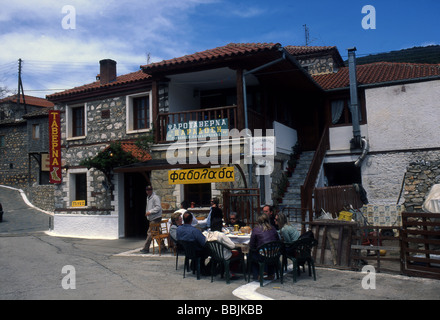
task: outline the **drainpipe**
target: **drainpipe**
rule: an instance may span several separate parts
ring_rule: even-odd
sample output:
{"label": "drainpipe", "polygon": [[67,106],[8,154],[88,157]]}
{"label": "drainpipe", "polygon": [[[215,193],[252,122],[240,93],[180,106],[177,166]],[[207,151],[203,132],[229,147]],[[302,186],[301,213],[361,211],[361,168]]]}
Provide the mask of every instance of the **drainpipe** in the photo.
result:
{"label": "drainpipe", "polygon": [[[263,65],[246,72],[243,72],[242,78],[243,86],[243,103],[245,118],[245,129],[248,129],[248,122],[247,101],[246,76],[254,73],[270,66],[280,62],[286,59],[285,51],[284,51],[282,47],[278,48],[283,53],[282,57]],[[253,167],[252,160],[248,166],[248,188],[252,188],[252,173]]]}
{"label": "drainpipe", "polygon": [[355,149],[362,148],[362,152],[360,157],[354,163],[356,167],[359,167],[365,158],[369,148],[368,143],[366,139],[361,137],[360,125],[359,118],[359,110],[357,90],[356,61],[355,52],[356,48],[348,48],[349,75],[350,87],[350,109],[352,117],[353,133],[353,137],[351,141],[350,140],[351,149]]}
{"label": "drainpipe", "polygon": [[361,147],[361,138],[359,118],[358,98],[357,91],[356,63],[356,59],[355,54],[356,48],[348,48],[349,75],[350,87],[350,109],[352,117],[353,133],[353,139],[350,141],[352,149]]}

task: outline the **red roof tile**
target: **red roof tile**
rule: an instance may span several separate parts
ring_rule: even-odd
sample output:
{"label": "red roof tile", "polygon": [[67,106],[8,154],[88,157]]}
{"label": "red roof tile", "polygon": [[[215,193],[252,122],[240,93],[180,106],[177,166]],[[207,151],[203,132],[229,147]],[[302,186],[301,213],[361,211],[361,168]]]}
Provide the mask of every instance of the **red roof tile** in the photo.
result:
{"label": "red roof tile", "polygon": [[55,100],[58,98],[65,97],[74,94],[96,91],[100,89],[113,87],[118,85],[127,84],[148,79],[151,76],[140,70],[138,71],[123,75],[117,77],[116,80],[107,84],[103,85],[100,84],[100,81],[95,81],[95,82],[84,85],[60,92],[52,94],[47,96],[47,99],[51,100]]}
{"label": "red roof tile", "polygon": [[[25,95],[25,101],[27,105],[29,105],[41,107],[45,107],[50,108],[54,106],[55,105],[51,102],[43,98],[36,97],[27,95]],[[9,102],[9,101],[13,102],[17,102],[17,95],[13,95],[8,97],[7,97],[0,100],[0,103]],[[24,103],[23,98],[20,94],[20,103]]]}
{"label": "red roof tile", "polygon": [[271,50],[280,48],[282,46],[277,43],[231,43],[223,46],[188,55],[159,62],[141,66],[147,74],[149,72],[181,65],[215,60],[241,56],[248,54]]}
{"label": "red roof tile", "polygon": [[[377,63],[367,64],[357,66],[357,81],[359,85],[386,83],[396,81],[440,76],[440,64],[424,64],[402,63],[379,62]],[[348,67],[343,67],[337,71],[339,72],[313,76],[314,80],[325,90],[349,87],[349,74]]]}
{"label": "red roof tile", "polygon": [[[143,162],[153,159],[149,153],[138,147],[136,145],[133,141],[122,141],[120,142],[122,150],[128,153],[131,153],[138,161]],[[107,150],[110,146],[109,146],[105,149]]]}

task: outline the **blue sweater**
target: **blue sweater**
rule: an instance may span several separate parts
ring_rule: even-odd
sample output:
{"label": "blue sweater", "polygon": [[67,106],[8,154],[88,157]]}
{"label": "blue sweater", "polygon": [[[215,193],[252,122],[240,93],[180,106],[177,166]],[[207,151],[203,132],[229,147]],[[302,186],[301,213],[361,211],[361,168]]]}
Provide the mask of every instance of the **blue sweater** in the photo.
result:
{"label": "blue sweater", "polygon": [[200,230],[196,228],[189,224],[183,224],[177,228],[177,232],[176,233],[178,242],[179,241],[193,241],[197,242],[200,246],[200,247],[204,247],[206,240],[205,236],[204,236]]}

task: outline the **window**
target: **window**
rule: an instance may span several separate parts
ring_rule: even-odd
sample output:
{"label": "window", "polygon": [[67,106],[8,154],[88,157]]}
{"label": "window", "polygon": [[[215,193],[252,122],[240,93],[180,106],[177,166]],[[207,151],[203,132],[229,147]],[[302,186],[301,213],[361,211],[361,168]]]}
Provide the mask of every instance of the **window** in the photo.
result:
{"label": "window", "polygon": [[151,112],[152,114],[151,105],[151,94],[142,93],[144,94],[139,94],[127,96],[127,132],[143,132],[147,131],[151,129],[152,125]]}
{"label": "window", "polygon": [[32,139],[35,140],[39,140],[40,138],[40,125],[38,124],[33,124],[32,127]]}
{"label": "window", "polygon": [[78,106],[67,106],[66,111],[67,116],[66,117],[67,131],[66,129],[68,139],[72,139],[83,138],[86,136],[87,127],[85,119],[85,105]]}
{"label": "window", "polygon": [[141,97],[135,98],[133,100],[133,110],[134,124],[134,128],[135,130],[144,129],[148,129],[150,124],[149,101],[148,96],[143,96],[145,97]]}
{"label": "window", "polygon": [[4,135],[0,135],[0,148],[4,147],[6,146],[5,137]]}
{"label": "window", "polygon": [[212,197],[211,192],[211,186],[210,182],[205,184],[190,184],[184,185],[184,188],[185,200],[189,202],[189,203],[194,202],[196,207],[209,207],[210,205],[210,201]]}
{"label": "window", "polygon": [[[346,99],[335,100],[331,101],[331,123],[333,126],[340,125],[348,125],[352,123],[352,117],[350,109],[350,100]],[[363,109],[361,103],[358,104],[359,112],[359,121],[362,122],[363,116]]]}
{"label": "window", "polygon": [[78,107],[72,109],[72,135],[73,137],[84,136],[84,108],[80,107]]}
{"label": "window", "polygon": [[87,172],[85,172],[81,169],[73,170],[69,175],[69,197],[70,203],[67,205],[71,206],[73,201],[81,201],[79,200],[85,201],[85,205],[87,206]]}

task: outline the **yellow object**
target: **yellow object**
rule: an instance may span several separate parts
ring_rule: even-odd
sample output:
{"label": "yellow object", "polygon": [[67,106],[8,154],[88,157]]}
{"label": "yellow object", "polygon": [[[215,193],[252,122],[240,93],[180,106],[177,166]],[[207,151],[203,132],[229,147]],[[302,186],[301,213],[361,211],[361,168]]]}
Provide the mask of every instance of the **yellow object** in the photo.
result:
{"label": "yellow object", "polygon": [[380,254],[381,256],[385,256],[387,251],[385,250],[380,250]]}
{"label": "yellow object", "polygon": [[235,181],[234,167],[222,167],[220,168],[210,168],[194,169],[172,170],[168,170],[168,180],[169,184],[173,185],[178,184],[196,184],[203,183],[226,182],[231,182]]}
{"label": "yellow object", "polygon": [[351,221],[352,219],[352,215],[354,215],[350,212],[346,211],[341,211],[339,214],[338,220],[339,220]]}

